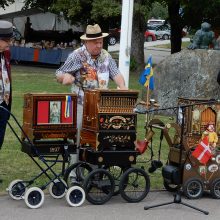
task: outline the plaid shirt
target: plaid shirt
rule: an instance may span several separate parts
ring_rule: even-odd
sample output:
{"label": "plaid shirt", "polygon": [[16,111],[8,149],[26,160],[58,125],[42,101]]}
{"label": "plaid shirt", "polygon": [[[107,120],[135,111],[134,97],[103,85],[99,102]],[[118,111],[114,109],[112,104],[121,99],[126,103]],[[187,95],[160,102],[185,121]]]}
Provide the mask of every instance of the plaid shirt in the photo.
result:
{"label": "plaid shirt", "polygon": [[72,74],[75,78],[75,80],[70,91],[78,93],[78,103],[83,104],[84,93],[82,88],[92,89],[97,88],[108,88],[109,78],[113,79],[116,75],[120,73],[115,61],[107,51],[103,49],[101,50],[101,54],[94,60],[88,52],[85,46],[82,46],[70,54],[64,64],[56,71],[56,75],[61,74],[68,73]]}

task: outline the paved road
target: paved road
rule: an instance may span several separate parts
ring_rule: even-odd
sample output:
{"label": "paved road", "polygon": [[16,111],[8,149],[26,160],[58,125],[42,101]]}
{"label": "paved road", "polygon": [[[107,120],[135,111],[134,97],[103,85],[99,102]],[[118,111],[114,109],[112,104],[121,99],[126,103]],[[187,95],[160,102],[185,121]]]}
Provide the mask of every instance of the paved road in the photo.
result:
{"label": "paved road", "polygon": [[172,194],[165,191],[161,191],[159,192],[150,192],[146,198],[141,203],[127,203],[119,196],[114,197],[106,204],[98,206],[86,202],[80,207],[75,208],[67,206],[65,199],[57,200],[52,198],[48,195],[46,196],[45,201],[42,207],[36,210],[27,208],[23,200],[19,201],[14,201],[6,195],[4,196],[0,196],[0,220],[37,220],[41,219],[66,220],[105,220],[141,220],[145,219],[154,220],[170,220],[174,219],[183,220],[200,220],[204,219],[209,220],[218,220],[220,215],[219,201],[211,198],[207,195],[198,200],[187,200],[183,198],[182,200],[188,204],[192,205],[204,210],[209,211],[209,215],[205,215],[198,211],[180,204],[172,204],[148,210],[144,210],[144,206],[158,204],[162,202],[172,202],[173,198]]}
{"label": "paved road", "polygon": [[[170,40],[156,40],[158,41],[146,42],[145,42],[144,46],[145,60],[147,61],[148,58],[151,54],[153,59],[153,64],[157,64],[163,60],[168,56],[171,54],[170,51],[170,49],[158,48],[153,46],[160,45],[162,45],[170,43]],[[109,46],[108,49],[111,52],[119,51],[119,44],[117,44],[113,46]],[[183,38],[182,41],[190,41],[190,39],[188,38]]]}

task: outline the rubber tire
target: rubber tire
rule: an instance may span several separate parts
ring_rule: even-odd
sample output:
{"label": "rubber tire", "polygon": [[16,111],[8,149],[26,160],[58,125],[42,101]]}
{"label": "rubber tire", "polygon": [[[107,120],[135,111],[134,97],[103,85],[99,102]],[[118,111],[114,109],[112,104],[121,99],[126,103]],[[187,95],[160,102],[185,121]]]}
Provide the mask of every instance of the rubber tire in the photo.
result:
{"label": "rubber tire", "polygon": [[165,34],[162,36],[163,41],[164,40],[168,40],[169,39],[169,35]]}
{"label": "rubber tire", "polygon": [[[220,199],[220,178],[219,178],[217,179],[216,179],[212,182],[210,190],[210,192],[213,198],[218,199]],[[218,187],[218,189],[215,188]],[[216,192],[217,189],[218,192]]]}
{"label": "rubber tire", "polygon": [[117,43],[117,39],[115,37],[111,36],[112,37],[109,37],[108,41],[109,45],[113,46],[114,45]]}
{"label": "rubber tire", "polygon": [[[202,197],[204,190],[202,189],[204,189],[202,181],[198,179],[195,178],[191,178],[187,180],[183,185],[183,191],[185,195],[188,199],[198,199]],[[192,185],[190,184],[196,184],[197,186],[198,188],[199,186],[199,191],[195,194],[197,195],[192,195],[189,190],[191,190],[188,188]]]}
{"label": "rubber tire", "polygon": [[[79,186],[73,186],[69,188],[66,194],[66,200],[69,205],[69,206],[74,207],[78,207],[82,205],[85,201],[86,197],[85,192],[83,188]],[[80,201],[75,201],[77,200],[76,199],[78,200],[79,197]]]}
{"label": "rubber tire", "polygon": [[[44,198],[44,193],[40,188],[36,187],[32,187],[30,188],[26,191],[24,198],[25,202],[25,203],[29,208],[34,209],[40,208],[43,204],[44,202],[45,196]],[[34,198],[35,200],[37,195],[37,200],[38,200],[36,204],[33,204],[34,201],[35,203]]]}
{"label": "rubber tire", "polygon": [[[136,203],[139,202],[145,198],[149,192],[150,188],[150,180],[148,175],[145,171],[144,169],[138,168],[131,168],[127,170],[122,176],[119,186],[121,197],[128,202],[132,203]],[[125,191],[126,189],[125,185],[127,185],[129,173],[130,174],[134,172],[134,173],[138,173],[140,174],[144,177],[146,185],[145,184],[145,188],[143,192],[139,197],[135,198],[135,199],[128,196]]]}
{"label": "rubber tire", "polygon": [[[104,166],[103,169],[105,169],[109,172],[110,172],[113,177],[115,182],[115,188],[113,196],[115,196],[119,194],[120,194],[119,185],[121,177],[126,170],[130,168],[131,167],[126,167],[114,166]],[[116,176],[115,176],[113,172],[110,171],[112,171],[111,168],[112,168],[116,169],[114,168],[117,167],[120,169],[120,175]],[[117,185],[116,183],[117,181],[118,183]]]}
{"label": "rubber tire", "polygon": [[[84,162],[78,162],[73,164],[69,167],[68,168],[64,174],[64,178],[63,178],[66,183],[68,187],[72,187],[71,186],[69,183],[68,179],[71,172],[78,167],[83,167],[81,168],[87,169],[88,172],[91,172],[93,170],[91,166],[88,163]],[[83,181],[81,183],[80,181],[78,185],[80,185],[80,182],[83,186],[84,179],[80,179],[83,177],[79,177],[79,180]]]}
{"label": "rubber tire", "polygon": [[[87,176],[85,180],[84,185],[83,184],[86,194],[86,199],[91,203],[95,205],[101,205],[105,203],[110,200],[114,193],[115,185],[114,179],[111,174],[107,170],[103,169],[95,169]],[[98,174],[102,176],[105,175],[109,178],[110,184],[110,189],[105,190],[105,192],[103,193],[107,194],[105,198],[101,200],[96,200],[95,198],[90,196],[89,192],[90,188],[89,184],[90,184],[91,179],[95,177],[95,175],[99,175]],[[96,181],[98,181],[97,179]]]}
{"label": "rubber tire", "polygon": [[[23,182],[23,180],[17,179],[15,180],[13,180],[9,185],[7,189],[9,195],[12,199],[17,200],[21,200],[24,195],[26,191],[26,187],[24,183]],[[19,185],[19,189],[20,187],[24,187],[24,192],[23,190],[21,194],[14,194],[16,195],[12,194],[15,193],[11,190],[19,183],[23,184],[20,186]]]}
{"label": "rubber tire", "polygon": [[[66,193],[67,189],[67,185],[65,181],[61,179],[61,183],[59,180],[60,179],[55,179],[54,182],[51,182],[48,189],[51,196],[56,199],[59,199],[64,197]],[[55,182],[56,184],[53,183]],[[58,186],[58,190],[57,188]]]}
{"label": "rubber tire", "polygon": [[147,42],[152,42],[153,41],[153,37],[152,36],[148,36],[146,39]]}

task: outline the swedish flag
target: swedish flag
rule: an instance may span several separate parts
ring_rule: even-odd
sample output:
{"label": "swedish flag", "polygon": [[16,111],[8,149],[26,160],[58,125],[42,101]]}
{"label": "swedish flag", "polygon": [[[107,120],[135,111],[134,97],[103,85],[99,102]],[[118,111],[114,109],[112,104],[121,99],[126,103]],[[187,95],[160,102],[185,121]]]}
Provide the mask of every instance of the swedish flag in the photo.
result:
{"label": "swedish flag", "polygon": [[141,75],[139,80],[140,84],[144,85],[145,87],[149,87],[150,90],[154,90],[154,79],[153,75],[152,60],[152,56],[150,56],[148,60],[147,65],[146,64],[145,69]]}
{"label": "swedish flag", "polygon": [[65,110],[64,114],[65,118],[69,118],[70,117],[71,105],[71,96],[66,96],[65,106]]}

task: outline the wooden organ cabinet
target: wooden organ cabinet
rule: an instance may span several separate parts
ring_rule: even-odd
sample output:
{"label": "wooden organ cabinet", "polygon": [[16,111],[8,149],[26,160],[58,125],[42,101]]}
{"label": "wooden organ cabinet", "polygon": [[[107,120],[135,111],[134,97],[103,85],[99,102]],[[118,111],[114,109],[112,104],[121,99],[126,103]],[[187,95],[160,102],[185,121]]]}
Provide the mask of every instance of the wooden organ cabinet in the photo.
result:
{"label": "wooden organ cabinet", "polygon": [[134,142],[136,139],[136,128],[137,118],[136,113],[133,112],[138,96],[138,92],[130,90],[89,90],[85,91],[84,104],[83,116],[83,120],[81,134],[81,145],[86,146],[90,145],[93,149],[97,150],[118,149],[116,150],[131,149],[135,148]]}
{"label": "wooden organ cabinet", "polygon": [[83,109],[83,120],[80,138],[81,149],[80,158],[94,164],[108,163],[109,164],[128,163],[135,162],[136,155],[135,146],[136,134],[137,114],[133,112],[138,96],[138,91],[130,90],[104,90],[97,89],[93,90],[85,90],[84,104]]}
{"label": "wooden organ cabinet", "polygon": [[43,153],[59,153],[63,148],[63,144],[68,144],[70,152],[75,151],[77,129],[76,126],[76,112],[77,98],[76,94],[55,94],[33,93],[29,93],[24,95],[23,117],[23,124],[22,128],[24,132],[21,138],[23,143],[22,148],[23,151],[29,153],[33,153],[29,141],[37,148],[38,152]]}

